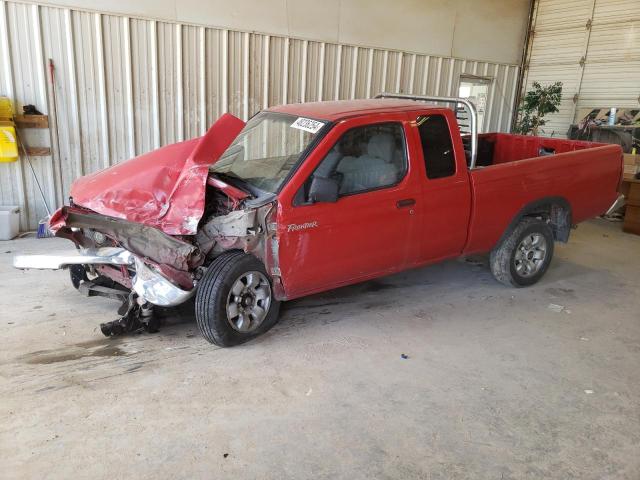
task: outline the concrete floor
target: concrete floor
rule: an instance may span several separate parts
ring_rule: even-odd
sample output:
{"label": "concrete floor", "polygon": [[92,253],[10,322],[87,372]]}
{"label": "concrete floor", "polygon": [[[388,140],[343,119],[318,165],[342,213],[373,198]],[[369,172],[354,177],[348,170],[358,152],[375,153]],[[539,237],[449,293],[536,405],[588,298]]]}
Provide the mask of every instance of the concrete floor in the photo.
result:
{"label": "concrete floor", "polygon": [[191,318],[173,318],[159,333],[136,335],[110,340],[101,336],[97,323],[115,318],[115,304],[107,299],[83,298],[69,285],[67,272],[17,272],[9,266],[15,252],[45,252],[69,246],[66,241],[25,239],[0,244],[1,321],[0,384],[0,478],[249,478],[548,479],[640,479],[640,237],[621,233],[620,225],[598,220],[580,226],[567,245],[557,245],[555,260],[542,283],[527,289],[509,289],[495,282],[486,267],[475,261],[452,261],[288,303],[279,324],[264,337],[241,347],[220,350],[201,339]]}

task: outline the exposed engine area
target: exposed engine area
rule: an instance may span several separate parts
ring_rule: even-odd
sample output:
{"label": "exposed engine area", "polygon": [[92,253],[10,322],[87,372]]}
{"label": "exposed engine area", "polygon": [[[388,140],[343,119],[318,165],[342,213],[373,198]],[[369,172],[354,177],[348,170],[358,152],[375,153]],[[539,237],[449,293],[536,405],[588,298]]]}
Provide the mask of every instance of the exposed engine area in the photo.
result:
{"label": "exposed engine area", "polygon": [[72,285],[85,296],[101,296],[121,302],[118,319],[99,325],[103,334],[109,336],[141,330],[152,332],[158,330],[159,322],[154,311],[159,307],[175,306],[189,299],[195,293],[198,283],[210,262],[227,250],[241,250],[253,254],[267,265],[273,265],[274,249],[266,246],[269,216],[275,209],[273,199],[257,203],[249,197],[238,199],[211,185],[207,185],[204,212],[195,235],[169,235],[156,228],[100,214],[73,204],[58,211],[52,220],[56,226],[56,236],[70,239],[75,245],[80,255],[68,260],[62,259],[58,268],[69,267]]}
{"label": "exposed engine area", "polygon": [[268,226],[270,215],[274,210],[275,203],[271,198],[259,203],[248,200],[238,201],[226,195],[217,189],[210,186],[207,190],[206,210],[195,237],[195,243],[205,257],[205,264],[225,251],[238,249],[254,254],[267,265],[267,260],[264,247],[265,233],[269,231]]}

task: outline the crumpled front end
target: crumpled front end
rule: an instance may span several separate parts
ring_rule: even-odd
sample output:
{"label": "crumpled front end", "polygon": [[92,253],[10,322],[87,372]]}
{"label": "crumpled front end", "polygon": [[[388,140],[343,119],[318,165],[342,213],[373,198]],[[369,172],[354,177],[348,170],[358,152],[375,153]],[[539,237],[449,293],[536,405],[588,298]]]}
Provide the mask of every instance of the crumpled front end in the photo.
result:
{"label": "crumpled front end", "polygon": [[[61,208],[50,217],[49,228],[57,237],[70,239],[77,249],[61,255],[17,256],[13,266],[23,269],[69,269],[74,287],[88,296],[98,295],[121,300],[120,319],[101,326],[103,333],[110,335],[152,325],[153,307],[170,307],[182,304],[195,294],[198,283],[211,261],[226,250],[242,250],[261,259],[270,273],[277,274],[277,249],[272,244],[275,240],[275,194],[257,198],[249,191],[230,184],[209,171],[209,166],[216,161],[245,124],[234,117],[225,115],[201,138],[163,148],[78,180],[72,185],[70,205]],[[276,293],[281,290],[277,282],[274,286]]]}
{"label": "crumpled front end", "polygon": [[205,208],[205,192],[210,166],[218,159],[237,136],[245,125],[243,121],[229,114],[223,114],[202,137],[166,146],[131,159],[90,175],[79,178],[72,185],[70,195],[74,204],[104,215],[154,227],[170,235],[194,235]]}
{"label": "crumpled front end", "polygon": [[197,246],[189,241],[190,237],[171,236],[153,227],[103,215],[77,207],[63,207],[54,213],[50,221],[50,227],[58,237],[67,238],[75,244],[76,250],[57,255],[19,255],[14,258],[14,267],[21,269],[58,269],[69,268],[78,279],[73,285],[81,291],[80,285],[96,294],[126,300],[130,293],[136,294],[136,303],[141,305],[147,302],[153,305],[163,307],[175,306],[185,302],[194,295],[196,286],[195,271],[204,263],[205,257]]}
{"label": "crumpled front end", "polygon": [[79,207],[63,207],[54,213],[49,224],[51,229],[57,236],[71,240],[81,248],[122,247],[133,254],[162,269],[164,274],[185,288],[192,288],[193,282],[186,274],[203,263],[204,258],[198,247],[188,240],[193,237],[171,236],[156,228],[142,224],[99,214]]}
{"label": "crumpled front end", "polygon": [[[50,221],[50,228],[59,237],[71,240],[77,249],[58,255],[21,255],[14,257],[14,267],[21,269],[58,269],[69,268],[73,285],[87,296],[100,295],[123,302],[119,310],[120,319],[101,325],[101,330],[108,336],[132,331],[142,328],[152,331],[157,329],[153,307],[175,307],[185,302],[195,295],[199,280],[212,260],[227,250],[241,250],[254,255],[263,261],[271,273],[277,272],[277,249],[272,244],[275,240],[275,224],[271,223],[275,215],[275,199],[260,204],[252,205],[217,182],[209,182],[204,215],[198,226],[197,234],[187,236],[169,235],[154,227],[104,215],[76,206],[64,207],[54,213]],[[274,288],[278,292],[280,284],[274,281]]]}
{"label": "crumpled front end", "polygon": [[[18,268],[50,269],[65,268],[70,265],[93,265],[96,274],[107,277],[126,288],[135,287],[134,272],[143,272],[149,278],[149,272],[153,272],[183,291],[193,291],[207,266],[215,257],[228,250],[242,250],[259,258],[268,267],[277,267],[277,251],[270,245],[275,239],[275,228],[272,223],[275,213],[275,198],[253,206],[230,195],[216,183],[216,187],[209,185],[205,214],[198,227],[197,234],[192,236],[169,235],[156,228],[142,224],[99,214],[77,206],[64,207],[55,212],[51,218],[49,226],[56,236],[69,239],[75,244],[80,253],[72,256],[17,256],[14,265]],[[176,304],[162,299],[155,301],[151,296],[146,300],[157,305]],[[130,266],[137,267],[128,271]]]}
{"label": "crumpled front end", "polygon": [[102,215],[76,207],[63,207],[52,216],[51,225],[56,232],[56,236],[69,239],[75,244],[76,249],[61,254],[41,255],[19,255],[14,258],[14,267],[21,269],[69,269],[72,285],[85,296],[102,296],[122,302],[118,312],[120,318],[100,325],[103,335],[110,336],[143,329],[152,332],[158,330],[159,318],[155,313],[156,307],[174,307],[185,302],[196,293],[196,270],[206,259],[196,245],[183,238],[170,236],[155,228],[141,224]]}

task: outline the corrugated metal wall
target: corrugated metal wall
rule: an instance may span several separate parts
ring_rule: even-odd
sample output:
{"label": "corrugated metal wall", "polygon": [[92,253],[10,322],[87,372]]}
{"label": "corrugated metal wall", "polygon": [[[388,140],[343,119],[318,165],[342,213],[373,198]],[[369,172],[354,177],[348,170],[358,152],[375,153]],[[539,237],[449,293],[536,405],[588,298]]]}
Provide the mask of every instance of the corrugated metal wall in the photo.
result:
{"label": "corrugated metal wall", "polygon": [[535,80],[546,85],[559,81],[563,81],[563,99],[558,113],[550,116],[544,134],[564,137],[570,125],[577,120],[576,115],[580,109],[616,107],[625,108],[640,108],[640,0],[537,0],[532,28],[534,32],[528,56],[528,67],[525,73],[525,85],[527,90]]}
{"label": "corrugated metal wall", "polygon": [[[456,95],[460,74],[492,78],[484,130],[509,130],[518,73],[517,66],[321,42],[150,20],[0,0],[0,94],[14,98],[19,106],[32,103],[50,116],[51,132],[29,133],[28,143],[39,142],[39,146],[51,146],[53,156],[33,158],[33,164],[45,187],[49,204],[56,207],[63,203],[75,178],[166,144],[201,135],[216,118],[227,111],[245,119],[265,107],[278,104],[333,99],[367,98],[383,91],[440,95]],[[21,227],[33,229],[45,214],[26,164],[22,161],[11,164],[0,164],[0,203],[22,205]],[[55,64],[55,97],[47,66],[49,58]]]}

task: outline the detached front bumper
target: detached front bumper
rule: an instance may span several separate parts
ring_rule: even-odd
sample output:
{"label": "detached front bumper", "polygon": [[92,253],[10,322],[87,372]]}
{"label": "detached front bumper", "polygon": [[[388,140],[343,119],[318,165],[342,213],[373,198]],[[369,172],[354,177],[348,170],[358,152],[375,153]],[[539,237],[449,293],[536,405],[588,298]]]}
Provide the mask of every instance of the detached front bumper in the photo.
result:
{"label": "detached front bumper", "polygon": [[133,268],[135,272],[132,282],[132,289],[142,298],[152,304],[164,307],[176,306],[183,303],[195,294],[195,287],[191,290],[182,290],[156,271],[148,266],[139,258],[123,248],[109,247],[107,248],[74,250],[66,253],[55,255],[18,255],[14,257],[13,266],[19,269],[61,269],[73,265],[104,265],[125,266]]}

